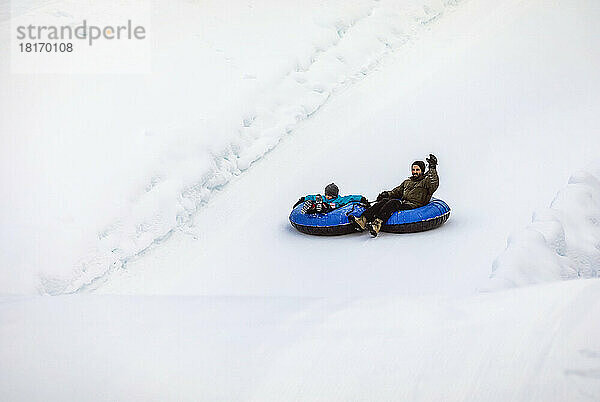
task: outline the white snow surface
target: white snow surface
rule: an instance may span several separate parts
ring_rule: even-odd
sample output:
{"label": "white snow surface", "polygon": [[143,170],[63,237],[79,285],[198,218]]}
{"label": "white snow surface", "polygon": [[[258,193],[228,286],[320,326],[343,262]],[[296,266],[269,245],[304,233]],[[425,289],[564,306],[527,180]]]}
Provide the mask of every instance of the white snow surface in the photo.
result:
{"label": "white snow surface", "polygon": [[[12,73],[7,58],[0,58],[0,178],[3,190],[0,220],[0,400],[228,400],[586,401],[600,399],[599,208],[600,150],[600,3],[593,0],[550,2],[540,0],[288,1],[158,1],[152,2],[154,15],[149,35],[154,50],[151,75],[21,75]],[[325,239],[299,234],[286,219],[295,200],[335,180],[344,194],[363,193],[371,199],[408,176],[410,163],[432,152],[438,156],[441,185],[436,195],[452,207],[451,220],[435,231],[408,235],[383,234],[372,240],[365,233]],[[14,4],[12,19],[0,13],[0,35],[5,39],[13,19],[47,14],[71,23],[87,13],[87,2],[59,1]],[[101,7],[117,7],[111,2],[95,2]],[[1,40],[2,55],[11,42]]]}
{"label": "white snow surface", "polygon": [[[462,295],[490,288],[489,277],[495,258],[502,253],[508,235],[523,227],[534,212],[547,205],[573,172],[598,159],[600,86],[598,52],[590,36],[600,32],[589,15],[598,15],[598,7],[583,1],[576,7],[543,7],[536,2],[489,2],[464,4],[381,62],[374,73],[338,92],[319,112],[298,126],[275,150],[253,166],[250,174],[242,175],[221,189],[194,216],[189,228],[174,232],[170,239],[139,258],[129,260],[123,269],[115,269],[80,289],[111,293],[345,297],[407,294]],[[370,199],[406,178],[411,161],[425,157],[430,151],[438,156],[441,185],[436,194],[453,208],[448,222],[437,230],[415,235],[397,236],[383,234],[375,240],[361,234],[327,239],[298,234],[286,221],[292,204],[301,195],[319,192],[327,184],[334,180],[345,194],[363,193]]]}
{"label": "white snow surface", "polygon": [[135,400],[144,401],[283,401],[343,401],[354,400],[377,401],[588,401],[600,399],[598,380],[600,365],[600,328],[596,322],[600,312],[599,279],[546,285],[453,299],[396,296],[353,300],[296,298],[76,295],[51,298],[0,298],[0,373],[0,396],[7,401]]}
{"label": "white snow surface", "polygon": [[[7,279],[0,291],[30,291],[33,287],[50,294],[74,291],[123,264],[170,236],[174,230],[188,227],[192,216],[219,189],[277,145],[301,121],[315,113],[337,89],[369,73],[383,56],[399,47],[456,1],[420,0],[399,3],[391,0],[317,1],[302,2],[206,1],[196,3],[163,1],[153,3],[154,17],[148,35],[152,43],[153,73],[144,75],[96,75],[91,81],[87,75],[8,75],[8,63],[3,63],[0,129],[3,133],[2,176],[9,198],[3,198],[2,238],[11,239],[12,248],[2,255],[2,266],[15,268],[6,272]],[[76,24],[89,15],[107,15],[106,8],[119,8],[110,2],[91,4],[60,0],[28,8],[15,6],[15,27],[30,18],[51,18],[54,24]],[[35,277],[15,277],[14,272],[36,272]],[[5,41],[1,51],[6,53],[11,42]],[[11,26],[6,20],[3,29]]]}

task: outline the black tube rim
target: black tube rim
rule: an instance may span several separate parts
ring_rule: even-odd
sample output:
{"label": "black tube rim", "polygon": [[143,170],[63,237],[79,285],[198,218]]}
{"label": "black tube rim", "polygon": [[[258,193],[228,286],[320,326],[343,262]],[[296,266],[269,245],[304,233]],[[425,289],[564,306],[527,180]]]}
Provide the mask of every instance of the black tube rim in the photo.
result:
{"label": "black tube rim", "polygon": [[306,234],[322,236],[334,236],[348,234],[352,233],[356,231],[353,224],[349,223],[340,225],[323,227],[324,226],[315,226],[301,225],[290,221],[293,227],[299,231]]}

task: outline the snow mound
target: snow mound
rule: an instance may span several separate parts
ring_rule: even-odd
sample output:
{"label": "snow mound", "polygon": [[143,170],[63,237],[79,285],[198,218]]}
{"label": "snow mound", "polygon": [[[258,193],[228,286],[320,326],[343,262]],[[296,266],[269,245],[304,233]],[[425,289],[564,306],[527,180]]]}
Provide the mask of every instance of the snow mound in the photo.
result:
{"label": "snow mound", "polygon": [[600,270],[600,169],[597,167],[577,172],[570,177],[568,185],[557,194],[549,208],[534,214],[530,226],[510,236],[506,250],[494,261],[491,279],[493,288],[506,288],[567,279],[597,277]]}
{"label": "snow mound", "polygon": [[302,121],[309,118],[323,106],[335,91],[360,79],[376,68],[384,57],[410,40],[426,25],[440,17],[448,7],[452,7],[459,1],[449,0],[417,0],[399,4],[392,1],[372,1],[324,13],[313,20],[314,29],[321,33],[313,43],[311,52],[302,52],[289,62],[290,70],[244,107],[244,114],[237,117],[238,124],[224,121],[217,119],[197,128],[204,133],[210,133],[209,138],[179,133],[173,135],[184,140],[161,163],[136,199],[127,205],[125,213],[97,235],[98,239],[96,250],[88,253],[67,272],[47,272],[42,275],[40,294],[74,293],[84,289],[134,260],[165,240],[176,230],[184,230],[190,226],[193,215],[203,206],[225,185],[273,149]]}

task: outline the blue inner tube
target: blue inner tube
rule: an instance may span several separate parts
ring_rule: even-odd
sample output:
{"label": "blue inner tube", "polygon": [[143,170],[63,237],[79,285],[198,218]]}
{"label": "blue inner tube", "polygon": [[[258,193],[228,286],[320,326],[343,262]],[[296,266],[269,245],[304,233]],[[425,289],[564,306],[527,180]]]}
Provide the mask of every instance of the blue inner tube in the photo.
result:
{"label": "blue inner tube", "polygon": [[301,204],[295,207],[291,213],[289,218],[291,225],[301,232],[314,235],[338,235],[347,234],[355,232],[354,226],[348,220],[347,215],[360,216],[366,208],[359,203],[351,203],[327,213],[323,214],[316,213],[312,214],[303,214],[301,211],[303,205]]}
{"label": "blue inner tube", "polygon": [[[360,216],[366,208],[358,203],[352,203],[325,214],[301,214],[302,203],[293,209],[289,217],[291,225],[301,232],[314,235],[341,235],[355,232],[355,228],[348,220],[347,215]],[[381,231],[396,233],[411,233],[425,231],[439,227],[448,220],[450,213],[450,207],[440,199],[432,198],[429,204],[415,209],[395,212],[382,227]]]}
{"label": "blue inner tube", "polygon": [[381,230],[386,232],[399,233],[411,233],[424,231],[436,228],[440,226],[447,221],[450,215],[450,208],[443,200],[432,198],[430,202],[424,206],[410,210],[398,211],[393,214],[382,226]]}

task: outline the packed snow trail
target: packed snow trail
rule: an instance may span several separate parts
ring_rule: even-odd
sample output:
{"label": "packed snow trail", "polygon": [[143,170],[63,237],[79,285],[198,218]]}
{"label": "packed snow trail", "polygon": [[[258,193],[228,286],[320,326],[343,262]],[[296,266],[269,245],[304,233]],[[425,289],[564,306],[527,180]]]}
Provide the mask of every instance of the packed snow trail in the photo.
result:
{"label": "packed snow trail", "polygon": [[[469,2],[431,28],[424,36],[379,67],[377,73],[337,94],[330,103],[252,169],[251,173],[237,178],[195,215],[192,227],[186,232],[178,232],[161,246],[88,289],[98,288],[103,292],[315,296],[343,296],[397,294],[462,294],[486,287],[494,258],[502,252],[507,235],[525,224],[535,210],[546,206],[572,173],[597,157],[599,117],[595,110],[600,94],[599,62],[594,41],[588,40],[600,33],[593,17],[600,17],[598,7],[584,0],[570,7],[548,7],[539,2]],[[328,183],[335,180],[343,193],[363,193],[372,199],[382,190],[395,186],[409,174],[409,163],[432,152],[438,156],[441,185],[436,194],[452,207],[451,219],[438,230],[414,235],[383,235],[374,240],[363,234],[324,239],[300,235],[286,221],[292,204],[300,195],[319,192]]]}

